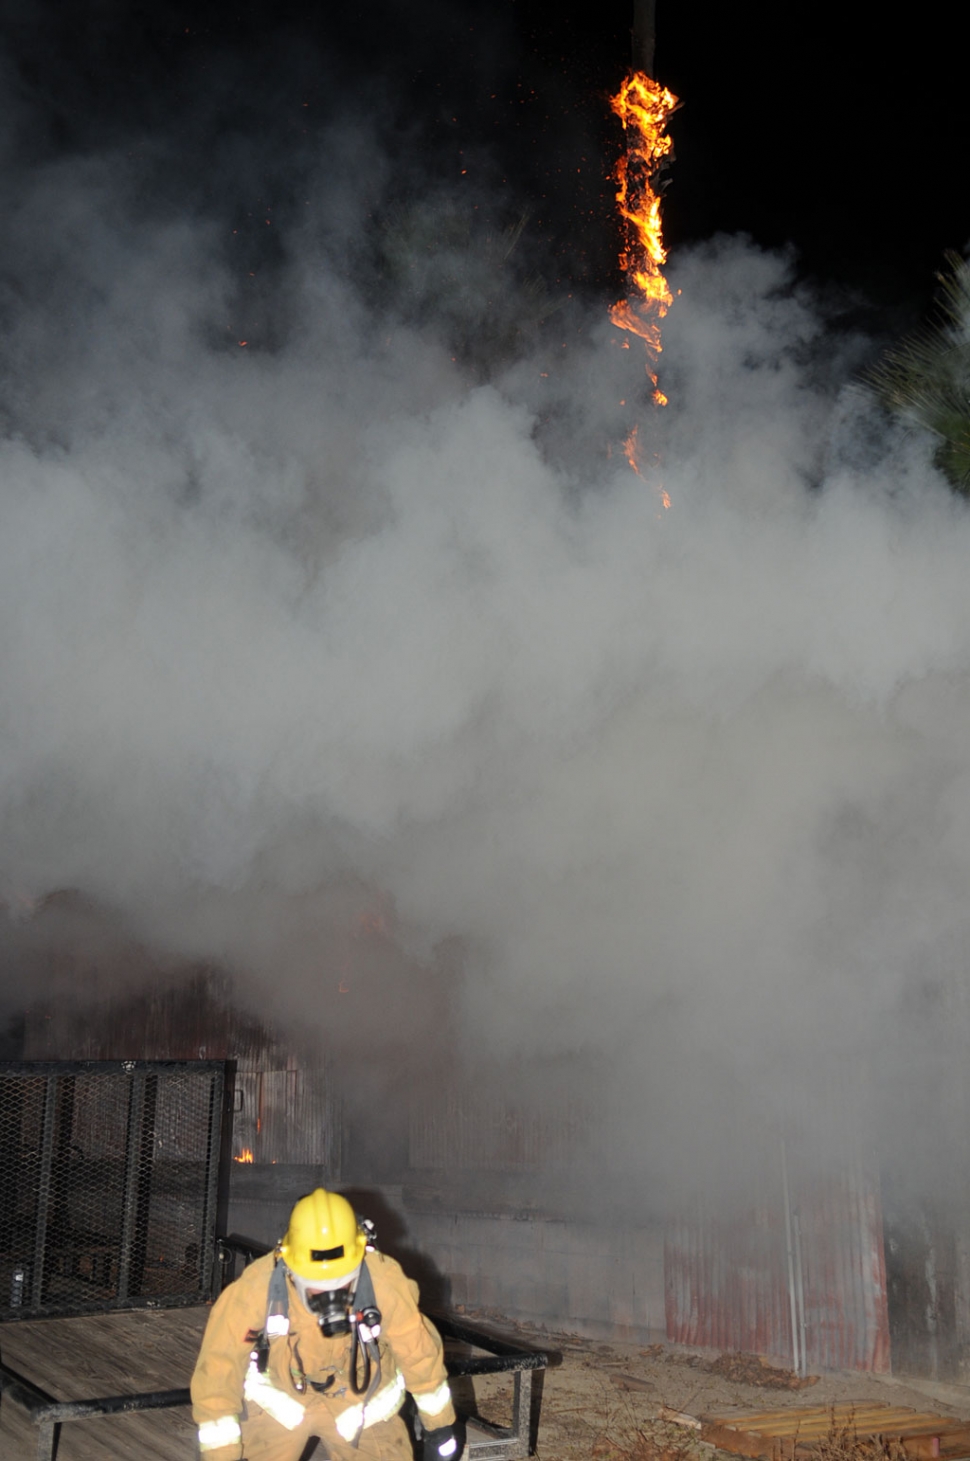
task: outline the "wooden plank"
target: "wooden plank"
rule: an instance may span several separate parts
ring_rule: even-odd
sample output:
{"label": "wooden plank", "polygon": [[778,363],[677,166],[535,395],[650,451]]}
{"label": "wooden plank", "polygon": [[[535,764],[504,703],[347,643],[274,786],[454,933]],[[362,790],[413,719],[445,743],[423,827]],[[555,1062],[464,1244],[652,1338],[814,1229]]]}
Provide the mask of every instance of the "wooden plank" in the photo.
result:
{"label": "wooden plank", "polygon": [[737,1455],[755,1458],[765,1456],[770,1457],[776,1454],[778,1446],[778,1438],[769,1432],[760,1432],[752,1430],[745,1430],[733,1425],[702,1421],[700,1440],[709,1442],[721,1450]]}
{"label": "wooden plank", "polygon": [[896,1437],[890,1433],[889,1439],[897,1439],[907,1456],[918,1458],[939,1458],[940,1451],[939,1440],[936,1436],[920,1435],[905,1439]]}
{"label": "wooden plank", "polygon": [[[873,1422],[850,1422],[836,1429],[845,1429],[856,1435],[883,1434],[887,1435],[924,1434],[942,1435],[953,1432],[961,1432],[968,1429],[967,1422],[935,1416],[913,1416],[909,1418],[895,1417],[881,1418]],[[792,1434],[800,1437],[828,1435],[832,1423],[814,1422],[809,1425],[799,1427],[789,1432],[778,1430],[775,1434]]]}
{"label": "wooden plank", "polygon": [[912,1433],[927,1432],[938,1433],[941,1428],[962,1428],[967,1423],[934,1415],[924,1415],[911,1412],[907,1414],[874,1415],[850,1417],[841,1422],[830,1417],[822,1417],[791,1425],[775,1422],[769,1427],[749,1426],[745,1428],[780,1435],[811,1435],[828,1434],[834,1428],[838,1430],[844,1429],[856,1434],[865,1434],[907,1431]]}
{"label": "wooden plank", "polygon": [[801,1419],[810,1421],[817,1418],[830,1419],[833,1415],[840,1420],[863,1414],[873,1415],[915,1413],[909,1408],[893,1407],[881,1402],[861,1402],[845,1402],[830,1406],[796,1407],[790,1406],[771,1410],[712,1415],[701,1417],[702,1422],[726,1425],[737,1425],[743,1428],[768,1426],[772,1421],[779,1421],[784,1426],[796,1423]]}
{"label": "wooden plank", "polygon": [[775,1420],[785,1423],[792,1423],[802,1418],[810,1420],[834,1415],[840,1419],[862,1414],[881,1415],[909,1415],[918,1414],[910,1407],[893,1406],[881,1401],[860,1401],[806,1407],[790,1405],[771,1410],[745,1411],[734,1411],[706,1416],[701,1419],[724,1424],[754,1422],[768,1422]]}
{"label": "wooden plank", "polygon": [[701,1422],[734,1427],[746,1430],[775,1431],[779,1434],[788,1434],[821,1425],[828,1427],[833,1423],[851,1425],[858,1429],[865,1427],[917,1423],[931,1429],[939,1425],[965,1424],[952,1417],[944,1417],[936,1413],[915,1411],[912,1407],[893,1407],[880,1402],[864,1403],[860,1402],[818,1407],[792,1407],[771,1411],[705,1416]]}
{"label": "wooden plank", "polygon": [[[965,1456],[967,1452],[966,1440],[947,1448],[941,1447],[939,1434],[923,1432],[916,1435],[901,1435],[891,1430],[884,1433],[878,1432],[887,1439],[898,1441],[906,1455],[915,1458],[934,1458],[946,1455],[955,1456]],[[816,1443],[805,1442],[797,1445],[794,1452],[795,1457],[809,1458],[816,1455]]]}
{"label": "wooden plank", "polygon": [[0,1325],[0,1350],[8,1363],[57,1399],[82,1399],[105,1394],[174,1388],[188,1384],[209,1310],[193,1308],[103,1314],[78,1318],[18,1322]]}
{"label": "wooden plank", "polygon": [[[195,1439],[196,1433],[189,1410],[121,1415],[62,1424],[56,1461],[133,1461],[182,1461],[196,1453]],[[4,1401],[0,1406],[0,1454],[11,1461],[32,1458],[37,1454],[38,1430],[20,1407]]]}

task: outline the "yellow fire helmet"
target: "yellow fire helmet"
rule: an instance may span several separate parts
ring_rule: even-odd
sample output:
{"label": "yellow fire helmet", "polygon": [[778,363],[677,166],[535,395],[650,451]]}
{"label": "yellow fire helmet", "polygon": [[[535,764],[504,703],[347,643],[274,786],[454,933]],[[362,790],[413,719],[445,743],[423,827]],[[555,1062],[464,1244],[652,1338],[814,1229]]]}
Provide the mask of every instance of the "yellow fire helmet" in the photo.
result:
{"label": "yellow fire helmet", "polygon": [[366,1239],[351,1204],[340,1194],[318,1188],[299,1200],[292,1210],[287,1231],[277,1248],[278,1254],[294,1276],[307,1281],[308,1287],[327,1289],[339,1287],[359,1269],[365,1253]]}

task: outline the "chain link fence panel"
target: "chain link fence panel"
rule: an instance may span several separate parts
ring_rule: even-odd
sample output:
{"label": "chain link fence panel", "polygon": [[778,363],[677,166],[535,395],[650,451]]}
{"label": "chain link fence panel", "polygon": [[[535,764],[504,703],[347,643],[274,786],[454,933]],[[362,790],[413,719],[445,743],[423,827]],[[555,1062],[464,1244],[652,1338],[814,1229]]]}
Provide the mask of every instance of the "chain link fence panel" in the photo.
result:
{"label": "chain link fence panel", "polygon": [[93,1062],[0,1063],[0,1320],[76,1314],[115,1308],[204,1303],[211,1291],[219,1195],[225,1179],[226,1066],[220,1062]]}

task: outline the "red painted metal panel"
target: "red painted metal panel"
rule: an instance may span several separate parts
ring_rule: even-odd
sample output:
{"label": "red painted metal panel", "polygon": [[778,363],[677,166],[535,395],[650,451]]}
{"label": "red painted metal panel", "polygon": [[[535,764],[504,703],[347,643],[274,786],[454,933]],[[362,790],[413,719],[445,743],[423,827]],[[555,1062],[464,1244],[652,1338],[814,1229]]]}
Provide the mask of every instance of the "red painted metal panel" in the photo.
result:
{"label": "red painted metal panel", "polygon": [[669,1226],[665,1246],[665,1305],[668,1338],[675,1342],[723,1350],[735,1350],[766,1355],[791,1365],[792,1355],[783,1228],[778,1214],[763,1205],[731,1219],[697,1210],[691,1219]]}
{"label": "red painted metal panel", "polygon": [[890,1367],[888,1313],[881,1204],[877,1179],[860,1168],[846,1168],[810,1185],[797,1194],[803,1257],[803,1276],[807,1363],[810,1369],[861,1369],[887,1373]]}
{"label": "red painted metal panel", "polygon": [[[669,1225],[665,1246],[665,1305],[668,1338],[677,1343],[765,1355],[793,1367],[795,1362],[786,1216],[779,1174],[777,1194],[764,1195],[745,1213],[728,1217],[697,1209],[690,1217]],[[803,1340],[808,1371],[850,1369],[888,1372],[890,1358],[881,1208],[877,1181],[859,1168],[792,1183],[792,1235],[800,1241],[801,1263],[797,1325]]]}

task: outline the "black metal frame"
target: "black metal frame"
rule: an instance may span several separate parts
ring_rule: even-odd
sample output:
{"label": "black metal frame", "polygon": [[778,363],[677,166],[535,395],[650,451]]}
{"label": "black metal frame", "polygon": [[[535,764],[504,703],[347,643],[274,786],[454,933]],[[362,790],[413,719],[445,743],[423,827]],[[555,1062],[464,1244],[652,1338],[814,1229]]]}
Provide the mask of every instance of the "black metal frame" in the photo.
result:
{"label": "black metal frame", "polygon": [[[4,1308],[3,1322],[147,1307],[181,1307],[199,1305],[212,1290],[214,1275],[214,1236],[225,1210],[227,1181],[226,1109],[231,1109],[233,1066],[223,1061],[84,1061],[0,1062],[0,1077],[44,1078],[46,1082],[41,1129],[32,1262],[29,1275],[29,1300],[21,1306]],[[46,1306],[43,1301],[52,1187],[57,1156],[58,1104],[78,1075],[127,1075],[129,1088],[125,1144],[123,1209],[117,1290],[115,1298]],[[143,1256],[151,1189],[154,1118],[159,1076],[180,1074],[211,1077],[199,1251],[200,1267],[198,1287],[188,1294],[134,1296],[129,1292]]]}
{"label": "black metal frame", "polygon": [[476,1429],[485,1433],[483,1440],[468,1438],[465,1453],[472,1461],[489,1456],[517,1461],[532,1454],[535,1444],[543,1372],[549,1365],[549,1356],[544,1352],[524,1348],[451,1316],[438,1313],[428,1313],[441,1337],[454,1339],[487,1352],[484,1356],[470,1356],[446,1360],[449,1376],[459,1377],[511,1372],[514,1376],[511,1427],[499,1426],[476,1414],[469,1418]]}

